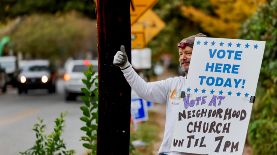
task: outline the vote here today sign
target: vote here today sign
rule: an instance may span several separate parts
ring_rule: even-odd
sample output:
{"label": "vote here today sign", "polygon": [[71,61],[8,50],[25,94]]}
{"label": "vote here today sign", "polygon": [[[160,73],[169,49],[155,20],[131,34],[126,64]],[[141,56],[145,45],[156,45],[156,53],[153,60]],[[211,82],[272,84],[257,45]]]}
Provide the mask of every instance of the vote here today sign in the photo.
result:
{"label": "vote here today sign", "polygon": [[195,39],[192,57],[188,75],[187,93],[206,93],[211,95],[215,94],[231,96],[242,96],[246,97],[255,96],[255,93],[259,75],[261,64],[265,46],[265,42],[263,41],[240,40],[236,39],[208,38],[200,37]]}
{"label": "vote here today sign", "polygon": [[243,151],[247,130],[253,103],[250,103],[250,97],[255,95],[265,45],[265,41],[262,41],[215,38],[199,37],[195,39],[193,51],[185,89],[186,95],[183,99],[183,104],[179,105],[178,112],[176,116],[176,124],[171,145],[171,151],[204,154],[213,154],[225,155],[223,154],[241,155]]}

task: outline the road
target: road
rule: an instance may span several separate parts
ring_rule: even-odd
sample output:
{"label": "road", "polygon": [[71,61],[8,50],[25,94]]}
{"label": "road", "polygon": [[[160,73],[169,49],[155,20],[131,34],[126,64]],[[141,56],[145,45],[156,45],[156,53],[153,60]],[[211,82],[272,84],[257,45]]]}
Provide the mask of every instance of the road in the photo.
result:
{"label": "road", "polygon": [[[49,95],[46,91],[42,90],[36,91],[35,90],[31,91],[26,95],[18,95],[16,89],[9,88],[8,93],[6,94],[0,94],[0,155],[18,155],[20,151],[24,151],[33,146],[35,142],[35,134],[33,130],[32,132],[33,125],[37,122],[38,118],[42,118],[47,126],[46,134],[49,134],[53,129],[55,117],[56,119],[59,116],[61,112],[67,112],[65,119],[65,123],[64,132],[62,136],[66,144],[67,149],[73,149],[76,151],[76,155],[82,155],[86,152],[82,145],[79,139],[84,133],[80,131],[80,128],[83,124],[79,119],[82,114],[81,110],[79,108],[82,103],[80,99],[75,102],[64,102],[63,85],[63,81],[59,80],[57,84],[57,93],[53,95]],[[160,110],[161,120],[157,120],[162,128],[164,121],[164,110]],[[243,155],[250,155],[252,151],[250,147],[245,147]],[[158,150],[161,140],[155,146],[154,153]]]}
{"label": "road", "polygon": [[85,154],[85,150],[82,146],[82,142],[80,142],[80,137],[85,134],[79,129],[83,124],[79,119],[82,114],[80,108],[79,108],[82,103],[80,99],[75,102],[64,102],[63,85],[63,81],[59,80],[57,83],[57,93],[53,95],[48,94],[47,91],[41,90],[32,90],[27,93],[29,94],[18,95],[16,89],[10,88],[9,89],[7,94],[0,94],[0,150],[0,154],[9,155],[18,155],[20,151],[24,151],[33,146],[35,142],[35,133],[32,129],[33,125],[37,122],[38,118],[42,118],[47,127],[46,132],[48,134],[53,131],[54,122],[55,118],[59,117],[61,112],[67,112],[65,119],[65,123],[64,132],[62,136],[66,144],[67,149],[74,149],[77,155]]}

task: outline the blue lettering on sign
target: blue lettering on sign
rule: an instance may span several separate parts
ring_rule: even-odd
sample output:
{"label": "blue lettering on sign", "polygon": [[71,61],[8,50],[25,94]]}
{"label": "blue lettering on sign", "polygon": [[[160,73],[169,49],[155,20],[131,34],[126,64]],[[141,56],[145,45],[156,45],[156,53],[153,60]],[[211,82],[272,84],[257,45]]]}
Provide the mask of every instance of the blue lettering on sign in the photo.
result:
{"label": "blue lettering on sign", "polygon": [[219,59],[227,58],[228,59],[241,60],[242,51],[227,50],[221,49],[220,50],[216,49],[209,49],[209,54],[210,58],[214,58],[215,57]]}
{"label": "blue lettering on sign", "polygon": [[199,76],[200,81],[199,82],[200,85],[215,86],[231,87],[238,88],[240,87],[243,88],[245,87],[246,80],[242,79],[230,78],[214,77],[210,76],[209,77],[205,76]]}
{"label": "blue lettering on sign", "polygon": [[241,65],[233,64],[227,64],[217,63],[213,63],[207,62],[205,67],[205,71],[208,72],[226,73],[233,74],[238,74],[239,72],[238,73],[240,66]]}
{"label": "blue lettering on sign", "polygon": [[[199,84],[202,86],[206,86],[215,87],[213,86],[220,87],[239,88],[243,88],[245,87],[246,79],[236,78],[222,77],[218,77],[217,73],[217,76],[208,76],[202,75],[198,76],[199,80]],[[222,61],[220,62],[206,62],[204,67],[204,71],[207,72],[218,73],[231,74],[239,74],[240,64],[224,63],[229,61]],[[215,49],[210,48],[208,52],[209,52],[209,58],[214,59],[236,60],[237,61],[242,60],[242,52],[241,50],[223,49],[219,49],[215,48]],[[228,44],[230,48],[232,44],[231,42]]]}

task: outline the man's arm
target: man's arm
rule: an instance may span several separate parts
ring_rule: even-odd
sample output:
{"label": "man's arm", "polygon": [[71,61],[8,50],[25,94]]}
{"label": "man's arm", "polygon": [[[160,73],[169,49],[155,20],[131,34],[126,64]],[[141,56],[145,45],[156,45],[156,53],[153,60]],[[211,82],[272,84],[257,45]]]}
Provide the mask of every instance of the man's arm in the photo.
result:
{"label": "man's arm", "polygon": [[132,66],[129,62],[125,50],[124,46],[121,46],[121,51],[118,51],[114,57],[114,59],[113,64],[120,67],[120,68],[123,73],[125,78],[131,87],[138,95],[139,96],[144,99],[147,100],[158,103],[165,103],[167,98],[167,95],[169,90],[169,86],[170,81],[165,80],[154,82],[145,82],[135,71],[132,67]]}

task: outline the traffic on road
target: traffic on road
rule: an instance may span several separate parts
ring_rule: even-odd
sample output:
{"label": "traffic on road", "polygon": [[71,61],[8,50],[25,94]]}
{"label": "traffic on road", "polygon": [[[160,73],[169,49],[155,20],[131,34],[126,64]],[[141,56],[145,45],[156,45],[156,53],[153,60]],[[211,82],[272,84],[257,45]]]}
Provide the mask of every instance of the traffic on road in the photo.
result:
{"label": "traffic on road", "polygon": [[[54,121],[62,112],[66,112],[64,131],[62,137],[64,140],[68,149],[72,149],[76,151],[76,154],[84,154],[85,151],[80,140],[80,138],[83,134],[80,129],[83,124],[80,120],[82,113],[80,109],[82,102],[80,97],[81,93],[81,90],[69,93],[69,89],[67,89],[70,84],[78,83],[78,88],[83,87],[82,78],[84,78],[83,73],[88,67],[87,66],[92,64],[95,72],[97,69],[97,61],[87,60],[80,60],[76,61],[70,60],[68,64],[72,66],[71,72],[58,72],[58,69],[51,67],[50,61],[44,60],[25,60],[18,63],[18,70],[13,71],[17,81],[14,85],[5,81],[7,77],[6,70],[5,68],[1,70],[0,75],[0,135],[1,139],[0,146],[1,154],[13,155],[26,150],[33,146],[35,142],[35,133],[32,129],[34,124],[37,123],[39,118],[43,120],[47,127],[45,132],[48,134],[53,131]],[[66,73],[67,75],[69,79],[64,79]],[[79,76],[74,75],[78,73]]]}

